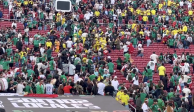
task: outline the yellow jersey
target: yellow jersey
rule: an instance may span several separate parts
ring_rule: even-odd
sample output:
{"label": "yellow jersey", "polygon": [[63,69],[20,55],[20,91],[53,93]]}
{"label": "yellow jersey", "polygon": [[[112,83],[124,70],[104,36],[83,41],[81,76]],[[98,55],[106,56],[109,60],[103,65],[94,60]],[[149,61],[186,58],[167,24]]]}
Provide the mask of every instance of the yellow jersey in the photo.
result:
{"label": "yellow jersey", "polygon": [[128,103],[129,99],[130,99],[128,94],[124,94],[120,96],[120,97],[122,104],[128,105]]}
{"label": "yellow jersey", "polygon": [[125,94],[124,93],[120,91],[118,91],[116,95],[116,98],[115,98],[118,102],[120,99],[121,95]]}
{"label": "yellow jersey", "polygon": [[52,42],[46,42],[46,47],[50,47],[51,49],[52,45]]}
{"label": "yellow jersey", "polygon": [[158,69],[159,73],[160,76],[164,76],[165,74],[166,68],[164,66],[160,66]]}
{"label": "yellow jersey", "polygon": [[143,20],[144,22],[148,21],[148,17],[147,16],[143,16]]}

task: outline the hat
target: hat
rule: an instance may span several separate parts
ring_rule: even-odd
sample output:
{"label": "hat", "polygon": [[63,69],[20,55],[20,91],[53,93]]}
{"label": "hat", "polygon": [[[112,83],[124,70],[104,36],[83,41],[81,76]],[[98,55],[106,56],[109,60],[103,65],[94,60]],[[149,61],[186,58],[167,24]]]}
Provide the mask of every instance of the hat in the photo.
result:
{"label": "hat", "polygon": [[114,76],[114,79],[118,77],[116,76]]}
{"label": "hat", "polygon": [[110,59],[111,57],[112,56],[108,56],[106,57]]}

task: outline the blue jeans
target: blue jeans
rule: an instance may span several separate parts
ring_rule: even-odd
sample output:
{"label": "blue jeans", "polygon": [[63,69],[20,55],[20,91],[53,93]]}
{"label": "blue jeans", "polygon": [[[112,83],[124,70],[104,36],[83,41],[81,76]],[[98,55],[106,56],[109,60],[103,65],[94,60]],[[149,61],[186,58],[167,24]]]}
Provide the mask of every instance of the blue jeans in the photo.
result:
{"label": "blue jeans", "polygon": [[151,40],[149,38],[147,41],[147,47],[151,44]]}
{"label": "blue jeans", "polygon": [[38,30],[42,30],[42,27],[38,27]]}
{"label": "blue jeans", "polygon": [[180,86],[181,86],[181,90],[183,90],[184,86],[184,83],[181,83]]}
{"label": "blue jeans", "polygon": [[189,46],[186,46],[183,48],[188,49],[189,49]]}
{"label": "blue jeans", "polygon": [[129,105],[125,105],[125,107],[127,110],[131,110],[129,108]]}
{"label": "blue jeans", "polygon": [[24,41],[25,45],[28,45],[28,42]]}
{"label": "blue jeans", "polygon": [[160,75],[160,80],[162,80],[164,76],[162,75]]}
{"label": "blue jeans", "polygon": [[137,57],[143,57],[143,53],[140,53],[140,55],[139,53]]}
{"label": "blue jeans", "polygon": [[117,91],[116,89],[113,93],[113,97],[115,98],[117,93]]}
{"label": "blue jeans", "polygon": [[148,77],[146,76],[144,76],[143,82],[147,82],[148,81]]}
{"label": "blue jeans", "polygon": [[45,24],[44,29],[45,30],[47,30],[47,26]]}
{"label": "blue jeans", "polygon": [[57,31],[60,31],[61,30],[61,26],[58,26],[57,29]]}
{"label": "blue jeans", "polygon": [[15,67],[19,67],[19,62],[16,62],[15,65]]}
{"label": "blue jeans", "polygon": [[137,45],[133,45],[134,48],[137,48]]}

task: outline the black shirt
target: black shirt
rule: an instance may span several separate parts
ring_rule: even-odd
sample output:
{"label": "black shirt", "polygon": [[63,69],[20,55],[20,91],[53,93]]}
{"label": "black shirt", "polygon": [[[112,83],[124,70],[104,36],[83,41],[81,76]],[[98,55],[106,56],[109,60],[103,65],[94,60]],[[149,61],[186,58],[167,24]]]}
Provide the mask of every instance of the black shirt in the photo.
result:
{"label": "black shirt", "polygon": [[76,65],[76,69],[79,73],[81,70],[81,65],[79,64]]}
{"label": "black shirt", "polygon": [[9,89],[14,86],[13,84],[9,84],[8,86],[8,90],[6,90],[10,93],[16,93],[16,89],[15,88],[13,89]]}
{"label": "black shirt", "polygon": [[106,95],[111,95],[112,96],[114,91],[114,87],[110,85],[109,85],[107,86],[106,86],[104,90]]}

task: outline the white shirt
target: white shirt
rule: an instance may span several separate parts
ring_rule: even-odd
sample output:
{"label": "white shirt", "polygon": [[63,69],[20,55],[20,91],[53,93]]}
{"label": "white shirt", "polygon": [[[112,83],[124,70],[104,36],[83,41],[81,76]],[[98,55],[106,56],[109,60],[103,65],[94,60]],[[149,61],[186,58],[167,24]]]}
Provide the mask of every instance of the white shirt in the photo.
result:
{"label": "white shirt", "polygon": [[9,4],[9,13],[11,11],[13,6],[11,1]]}
{"label": "white shirt", "polygon": [[97,3],[93,6],[97,9],[99,8],[99,4]]}
{"label": "white shirt", "polygon": [[21,94],[23,93],[24,85],[19,83],[17,86],[16,91],[16,93]]}
{"label": "white shirt", "polygon": [[118,9],[116,10],[118,15],[121,14],[121,9]]}
{"label": "white shirt", "polygon": [[124,49],[123,52],[128,52],[128,48],[127,45],[124,45],[123,48]]}
{"label": "white shirt", "polygon": [[103,95],[104,95],[104,92],[105,84],[101,82],[97,84],[98,88],[98,94]]}
{"label": "white shirt", "polygon": [[191,76],[183,75],[184,79],[180,78],[179,81],[180,85],[182,83],[187,83],[187,82],[190,77]]}
{"label": "white shirt", "polygon": [[99,5],[98,9],[102,9],[103,8],[103,4],[99,4]]}
{"label": "white shirt", "polygon": [[181,7],[183,6],[184,2],[182,1],[180,1],[179,4]]}
{"label": "white shirt", "polygon": [[69,67],[69,75],[74,75],[74,71],[76,67],[72,64],[70,64]]}
{"label": "white shirt", "polygon": [[51,84],[46,84],[45,86],[46,90],[46,94],[53,94],[53,85]]}
{"label": "white shirt", "polygon": [[187,41],[192,42],[192,37],[190,35],[187,39]]}
{"label": "white shirt", "polygon": [[90,14],[88,13],[87,12],[84,16],[85,19],[88,20],[90,19]]}
{"label": "white shirt", "polygon": [[40,78],[45,79],[46,78],[45,75],[41,74],[43,75],[39,75]]}
{"label": "white shirt", "polygon": [[191,90],[189,88],[185,88],[181,91],[184,93],[185,93],[185,97],[188,97],[189,95],[190,92],[191,94]]}
{"label": "white shirt", "polygon": [[41,47],[40,50],[41,55],[43,56],[45,50],[44,47]]}
{"label": "white shirt", "polygon": [[143,112],[148,112],[149,107],[148,107],[146,103],[144,102],[142,105],[141,110],[142,108]]}
{"label": "white shirt", "polygon": [[22,38],[22,34],[20,33],[18,33],[18,38]]}
{"label": "white shirt", "polygon": [[80,78],[76,80],[79,81],[79,82],[84,80],[81,78]]}
{"label": "white shirt", "polygon": [[111,4],[114,5],[115,4],[115,0],[111,0]]}
{"label": "white shirt", "polygon": [[188,4],[188,8],[191,8],[192,6],[191,2],[186,3]]}
{"label": "white shirt", "polygon": [[12,22],[14,23],[11,24],[12,29],[14,25],[16,29],[17,27],[17,23]]}
{"label": "white shirt", "polygon": [[137,81],[135,77],[133,77],[133,84],[135,85],[139,85],[139,82],[137,78]]}
{"label": "white shirt", "polygon": [[113,79],[111,83],[115,90],[118,90],[119,83],[117,79],[116,81],[114,80]]}
{"label": "white shirt", "polygon": [[184,75],[183,74],[184,80],[183,78],[183,82],[187,83],[188,81],[189,78],[190,80],[190,76]]}
{"label": "white shirt", "polygon": [[148,64],[149,67],[150,65],[150,69],[153,70],[155,69],[155,65],[154,61],[149,61]]}
{"label": "white shirt", "polygon": [[157,62],[158,55],[154,54],[152,54],[151,56],[150,54],[150,59],[153,59],[154,63],[158,63]]}
{"label": "white shirt", "polygon": [[66,40],[67,48],[72,48],[73,42],[69,40],[67,42]]}
{"label": "white shirt", "polygon": [[189,70],[189,64],[188,63],[184,63],[184,72],[187,72],[188,74]]}
{"label": "white shirt", "polygon": [[78,83],[77,82],[79,78],[78,74],[75,74],[74,77],[74,83]]}
{"label": "white shirt", "polygon": [[138,50],[142,50],[142,44],[138,44]]}
{"label": "white shirt", "polygon": [[[38,63],[37,65],[38,67],[38,71],[40,71],[40,70],[43,65],[42,63]],[[35,62],[36,64],[36,61]]]}

